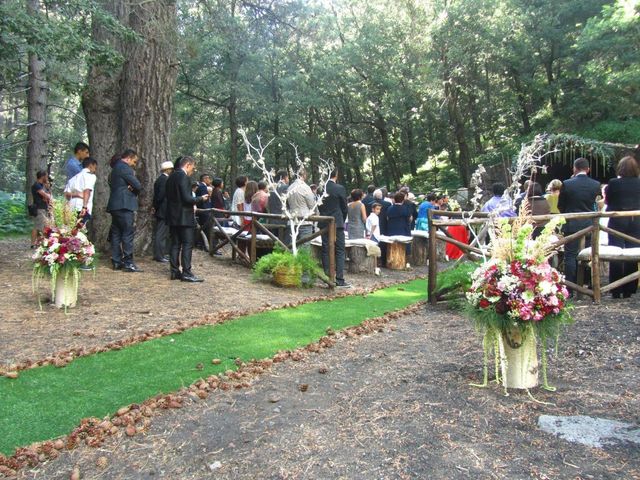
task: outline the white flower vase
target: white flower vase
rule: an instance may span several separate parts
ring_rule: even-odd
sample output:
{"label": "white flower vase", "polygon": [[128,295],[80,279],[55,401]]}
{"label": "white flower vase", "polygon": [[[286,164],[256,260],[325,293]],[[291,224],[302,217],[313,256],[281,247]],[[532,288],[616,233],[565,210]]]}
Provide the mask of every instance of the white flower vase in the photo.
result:
{"label": "white flower vase", "polygon": [[76,272],[68,272],[60,271],[56,278],[54,297],[55,306],[59,308],[71,308],[76,306],[78,287],[78,276]]}
{"label": "white flower vase", "polygon": [[518,389],[529,389],[538,386],[538,366],[536,337],[533,329],[529,329],[523,337],[518,330],[515,329],[510,331],[502,333],[502,340],[500,343],[502,361],[501,366],[504,387]]}

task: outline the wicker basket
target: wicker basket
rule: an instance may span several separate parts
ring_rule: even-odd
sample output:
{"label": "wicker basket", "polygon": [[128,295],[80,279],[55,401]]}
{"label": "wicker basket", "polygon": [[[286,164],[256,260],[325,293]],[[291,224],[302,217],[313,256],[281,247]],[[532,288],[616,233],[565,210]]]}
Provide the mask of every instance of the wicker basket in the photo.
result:
{"label": "wicker basket", "polygon": [[273,280],[276,285],[283,287],[291,288],[300,286],[301,278],[301,271],[298,269],[292,269],[282,268],[274,270],[273,275]]}

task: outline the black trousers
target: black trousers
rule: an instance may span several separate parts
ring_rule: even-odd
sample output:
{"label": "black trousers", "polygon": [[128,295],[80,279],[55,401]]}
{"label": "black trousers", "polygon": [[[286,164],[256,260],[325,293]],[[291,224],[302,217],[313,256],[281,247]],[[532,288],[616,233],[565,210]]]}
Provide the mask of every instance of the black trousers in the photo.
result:
{"label": "black trousers", "polygon": [[[639,239],[639,242],[632,242],[613,235],[609,233],[609,245],[616,246],[623,248],[635,248],[640,247],[640,217],[622,217],[618,218],[611,218],[608,227]],[[629,262],[615,261],[611,261],[610,266],[609,282],[611,283],[635,272],[638,270],[638,263],[634,261]],[[637,291],[638,282],[635,280],[612,290],[612,294],[629,296]]]}
{"label": "black trousers", "polygon": [[170,226],[170,264],[171,272],[175,274],[180,273],[180,266],[182,266],[182,274],[187,275],[191,274],[191,263],[194,240],[195,227],[191,226]]}
{"label": "black trousers", "polygon": [[[574,283],[577,283],[577,257],[579,253],[581,239],[578,239],[565,244],[564,253],[564,272],[566,279]],[[578,223],[575,221],[568,221],[563,230],[564,235],[567,236],[572,234],[584,228],[588,227],[590,223],[581,221],[583,222]],[[591,235],[585,235],[585,248],[591,247]]]}
{"label": "black trousers", "polygon": [[[344,280],[345,248],[345,234],[343,228],[336,228],[335,256],[336,276],[336,282],[343,282]],[[322,262],[325,273],[329,277],[329,237],[328,233],[323,233],[321,237],[322,239]]]}
{"label": "black trousers", "polygon": [[111,249],[112,261],[116,264],[129,264],[133,262],[134,217],[134,212],[129,210],[116,210],[111,212],[112,217],[111,236]]}
{"label": "black trousers", "polygon": [[167,245],[168,241],[169,228],[164,219],[156,217],[155,219],[153,245],[154,259],[161,260],[168,253],[168,249]]}

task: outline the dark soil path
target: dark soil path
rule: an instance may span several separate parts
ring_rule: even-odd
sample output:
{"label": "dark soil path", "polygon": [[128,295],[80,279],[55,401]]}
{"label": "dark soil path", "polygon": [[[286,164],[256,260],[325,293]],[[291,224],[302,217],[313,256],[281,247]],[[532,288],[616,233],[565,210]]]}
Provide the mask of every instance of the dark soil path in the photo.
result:
{"label": "dark soil path", "polygon": [[468,386],[481,377],[481,356],[480,340],[465,319],[444,307],[426,307],[421,313],[402,316],[376,335],[341,339],[335,347],[297,362],[287,361],[255,380],[249,389],[214,393],[205,401],[196,401],[180,410],[160,412],[144,435],[111,438],[99,449],[81,447],[33,470],[20,472],[20,479],[68,479],[75,466],[83,479],[368,479],[405,478],[464,479],[468,478],[543,479],[640,479],[640,452],[636,444],[620,444],[598,449],[567,442],[537,429],[538,415],[590,415],[639,424],[640,420],[640,323],[637,299],[613,302],[607,299],[600,307],[581,302],[575,312],[576,322],[562,338],[559,359],[551,358],[550,379],[559,389],[554,393],[534,390],[535,398],[553,405],[542,405],[515,391],[506,398],[495,385],[485,390]]}

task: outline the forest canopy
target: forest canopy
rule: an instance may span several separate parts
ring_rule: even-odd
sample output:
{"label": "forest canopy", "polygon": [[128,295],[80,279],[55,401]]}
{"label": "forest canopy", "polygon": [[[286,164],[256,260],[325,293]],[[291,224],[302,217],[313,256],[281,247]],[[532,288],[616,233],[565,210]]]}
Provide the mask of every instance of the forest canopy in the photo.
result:
{"label": "forest canopy", "polygon": [[[166,76],[172,99],[161,108],[169,110],[166,146],[143,159],[157,166],[145,174],[152,176],[161,162],[187,153],[196,157],[200,169],[224,178],[228,186],[240,172],[256,176],[245,161],[238,128],[276,140],[268,160],[275,170],[293,163],[292,141],[312,163],[320,157],[333,159],[348,186],[365,187],[369,182],[394,188],[406,182],[419,191],[467,185],[476,164],[500,163],[514,155],[522,144],[541,132],[573,134],[600,141],[636,144],[640,138],[640,8],[638,0],[405,0],[394,2],[379,0],[150,0],[144,8],[163,7],[163,15],[144,17],[134,6],[122,13],[116,3],[97,0],[6,0],[0,3],[0,191],[25,191],[30,168],[47,162],[58,177],[54,187],[62,189],[62,166],[77,141],[88,140],[86,113],[103,92],[87,87],[97,71],[107,79],[110,72],[124,72],[109,88],[126,88],[131,69],[130,50],[162,42],[174,49],[162,62],[172,64],[156,71]],[[47,87],[44,153],[29,164],[28,129],[34,122],[28,112],[29,63],[35,57],[42,62]],[[143,107],[127,108],[128,101],[153,102],[127,93],[114,108],[119,115],[140,115],[139,123],[153,118]],[[107,174],[107,148],[98,160]]]}

